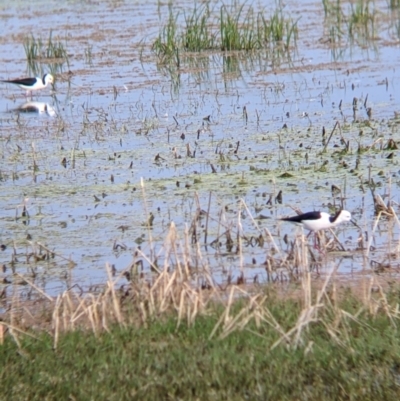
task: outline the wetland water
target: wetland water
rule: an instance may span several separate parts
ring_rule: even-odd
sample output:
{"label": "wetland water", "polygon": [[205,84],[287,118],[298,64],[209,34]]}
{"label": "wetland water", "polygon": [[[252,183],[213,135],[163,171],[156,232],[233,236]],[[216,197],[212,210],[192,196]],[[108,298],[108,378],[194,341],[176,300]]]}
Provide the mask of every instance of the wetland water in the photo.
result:
{"label": "wetland water", "polygon": [[[293,213],[291,206],[307,211],[342,206],[351,211],[363,231],[364,245],[370,241],[371,251],[366,259],[359,249],[359,230],[346,224],[335,231],[347,252],[322,258],[322,270],[337,266],[339,272],[347,277],[384,265],[384,273],[397,275],[399,230],[396,220],[381,220],[374,232],[374,205],[370,186],[398,211],[400,170],[398,159],[400,76],[400,10],[390,9],[386,1],[369,2],[375,23],[349,38],[345,31],[336,37],[337,27],[324,13],[322,1],[286,2],[282,12],[297,22],[298,37],[289,57],[272,57],[264,53],[222,52],[182,55],[179,67],[160,66],[150,47],[168,18],[168,3],[110,1],[20,2],[0,3],[1,36],[0,41],[0,79],[10,79],[30,75],[23,44],[29,36],[62,41],[69,61],[55,67],[56,89],[47,88],[34,95],[34,101],[47,103],[55,113],[20,113],[15,110],[27,103],[23,91],[5,83],[0,86],[0,234],[3,287],[21,281],[12,269],[52,294],[76,284],[86,289],[106,281],[105,263],[115,266],[117,273],[126,270],[133,261],[142,260],[144,272],[150,272],[146,259],[134,255],[139,245],[145,255],[159,255],[159,268],[175,259],[166,257],[163,248],[171,220],[176,224],[181,244],[188,229],[189,245],[197,235],[198,243],[190,249],[191,265],[210,267],[213,277],[222,284],[243,274],[247,282],[271,280],[264,265],[274,247],[264,229],[268,229],[280,251],[279,260],[285,259],[285,233],[293,240],[297,230],[276,218]],[[235,243],[238,232],[243,240],[241,254],[228,244],[226,232],[230,232]],[[56,253],[43,261],[39,243]],[[192,2],[180,2],[175,11],[193,10]],[[275,279],[289,279],[283,267],[274,271]],[[42,72],[49,72],[50,64],[37,63]],[[341,193],[332,194],[332,186],[340,187]],[[210,3],[217,13],[221,3]],[[253,240],[261,235],[265,241],[261,244]],[[207,246],[204,246],[204,231],[207,227]],[[282,190],[282,204],[275,200]],[[146,224],[151,213],[152,229]],[[217,238],[222,247],[214,246]]]}

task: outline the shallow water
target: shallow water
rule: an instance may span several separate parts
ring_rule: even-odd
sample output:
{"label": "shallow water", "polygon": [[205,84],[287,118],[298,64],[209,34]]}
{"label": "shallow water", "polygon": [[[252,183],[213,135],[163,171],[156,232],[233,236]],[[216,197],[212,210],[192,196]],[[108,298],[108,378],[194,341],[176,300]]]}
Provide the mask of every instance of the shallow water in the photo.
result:
{"label": "shallow water", "polygon": [[[279,248],[285,250],[284,233],[292,240],[296,231],[290,224],[278,222],[277,217],[294,213],[290,205],[303,210],[328,210],[328,205],[341,206],[340,196],[332,198],[331,185],[341,188],[343,207],[351,211],[363,230],[366,243],[372,234],[374,212],[372,196],[367,184],[372,177],[379,195],[389,194],[397,210],[399,179],[398,150],[384,149],[390,139],[398,141],[398,117],[400,52],[396,27],[399,23],[398,14],[390,11],[384,1],[374,2],[379,13],[374,40],[359,38],[353,43],[344,37],[334,50],[329,42],[330,22],[325,20],[321,3],[312,1],[299,6],[289,1],[284,11],[295,20],[299,18],[297,47],[291,52],[291,59],[272,59],[260,54],[238,54],[204,53],[203,57],[183,57],[180,70],[159,67],[150,47],[168,16],[168,4],[114,1],[54,3],[13,3],[2,7],[1,22],[7,35],[0,38],[0,78],[9,79],[29,75],[23,45],[24,39],[31,34],[46,40],[50,32],[65,44],[70,60],[56,74],[56,90],[48,88],[33,96],[34,100],[49,104],[57,115],[15,112],[27,101],[22,91],[5,83],[0,86],[0,162],[1,183],[0,204],[0,242],[7,247],[0,254],[0,263],[6,266],[3,279],[16,283],[11,267],[52,294],[77,283],[85,288],[104,282],[106,278],[105,263],[112,265],[122,273],[136,259],[133,255],[139,245],[145,254],[160,252],[159,263],[164,265],[163,246],[171,221],[175,222],[183,242],[183,232],[195,219],[197,207],[207,211],[211,192],[209,220],[203,215],[197,222],[197,233],[203,244],[206,225],[208,247],[192,248],[193,264],[210,266],[217,282],[235,281],[242,271],[246,280],[267,280],[264,262],[273,247],[263,229],[269,229]],[[388,260],[396,273],[399,229],[397,224],[382,220],[373,235],[373,251],[366,260],[357,249],[359,232],[352,226],[341,226],[336,233],[349,254],[322,259],[322,268],[337,267],[345,275],[373,269],[372,260],[382,265]],[[209,244],[228,229],[235,238],[238,231],[246,238],[263,236],[267,242],[262,247],[244,241],[241,254],[225,245],[219,249]],[[36,260],[29,254],[38,252],[38,242],[55,252],[54,258],[44,261]],[[145,224],[151,212],[155,216],[150,238]],[[240,203],[242,198],[258,225],[258,230]],[[273,279],[289,279],[284,269],[278,270]],[[337,121],[341,124],[335,130],[323,154],[322,149]],[[283,194],[283,204],[273,201],[280,190]],[[192,3],[181,2],[179,8],[188,11]],[[21,219],[24,203],[30,219]],[[343,141],[349,141],[349,151],[345,154]],[[42,64],[43,71],[48,72],[49,65]],[[77,264],[72,269],[69,258]]]}

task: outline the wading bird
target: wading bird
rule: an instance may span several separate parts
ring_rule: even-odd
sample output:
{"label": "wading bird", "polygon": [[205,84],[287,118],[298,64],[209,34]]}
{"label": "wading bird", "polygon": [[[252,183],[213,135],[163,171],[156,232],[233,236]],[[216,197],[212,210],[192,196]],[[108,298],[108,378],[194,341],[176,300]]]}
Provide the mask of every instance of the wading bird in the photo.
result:
{"label": "wading bird", "polygon": [[0,82],[9,83],[16,85],[23,89],[27,90],[27,94],[30,92],[32,95],[32,92],[38,90],[46,88],[50,84],[54,84],[54,77],[50,74],[44,74],[42,78],[38,77],[30,78],[26,78],[10,80],[0,80]]}
{"label": "wading bird", "polygon": [[336,214],[332,216],[328,213],[322,212],[317,211],[309,212],[295,216],[283,218],[279,220],[287,221],[301,225],[310,231],[315,233],[314,245],[316,248],[316,236],[318,231],[336,227],[337,226],[342,223],[351,221],[351,213],[346,210],[339,210]]}

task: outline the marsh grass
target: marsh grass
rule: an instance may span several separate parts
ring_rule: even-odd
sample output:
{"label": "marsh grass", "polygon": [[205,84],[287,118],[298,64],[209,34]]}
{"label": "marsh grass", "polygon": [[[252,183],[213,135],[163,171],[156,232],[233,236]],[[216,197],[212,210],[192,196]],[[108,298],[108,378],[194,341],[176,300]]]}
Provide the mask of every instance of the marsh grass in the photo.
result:
{"label": "marsh grass", "polygon": [[199,52],[208,50],[215,51],[257,51],[266,50],[272,52],[277,50],[288,54],[291,47],[296,46],[297,28],[297,22],[284,16],[282,10],[276,10],[268,20],[264,15],[264,11],[257,12],[246,4],[230,6],[222,5],[218,14],[210,9],[209,2],[202,7],[195,7],[191,13],[185,13],[182,21],[179,15],[171,9],[167,23],[162,28],[158,37],[153,44],[153,50],[161,62],[173,61],[178,65],[182,52]]}
{"label": "marsh grass", "polygon": [[93,64],[93,46],[89,44],[88,44],[86,48],[85,49],[85,61],[88,65],[92,66]]}
{"label": "marsh grass", "polygon": [[396,10],[400,9],[400,0],[389,0],[389,6],[392,10]]}
{"label": "marsh grass", "polygon": [[[325,17],[326,29],[329,35],[331,44],[333,48],[344,48],[349,44],[355,43],[363,47],[373,46],[377,28],[377,14],[374,3],[369,0],[358,0],[349,4],[343,4],[336,0],[322,0]],[[387,22],[384,18],[382,22],[387,26]]]}
{"label": "marsh grass", "polygon": [[186,51],[193,52],[198,52],[215,48],[215,37],[211,32],[211,28],[209,24],[210,16],[210,11],[207,3],[204,8],[200,8],[195,7],[191,15],[185,13],[184,18],[186,27],[183,33],[182,42],[183,47]]}
{"label": "marsh grass", "polygon": [[26,38],[24,42],[24,48],[27,59],[29,61],[37,60],[41,55],[43,44],[41,38],[36,39],[32,34],[31,36]]}
{"label": "marsh grass", "polygon": [[352,38],[357,38],[357,36],[361,36],[367,40],[374,38],[375,30],[375,13],[373,9],[373,4],[368,0],[358,0],[355,4],[351,4],[351,11],[349,21],[349,33]]}
{"label": "marsh grass", "polygon": [[243,4],[237,9],[231,10],[225,5],[221,6],[220,11],[220,48],[222,51],[255,50],[260,48],[261,44],[258,40],[259,35],[255,34],[254,25],[255,27],[254,12],[251,7],[246,13],[245,8],[245,4]]}
{"label": "marsh grass", "polygon": [[[366,299],[348,290],[339,290],[332,281],[330,286],[308,293],[304,290],[303,297],[283,297],[273,290],[260,290],[256,296],[232,285],[226,301],[209,301],[205,310],[198,308],[198,313],[193,313],[200,296],[179,298],[179,289],[173,302],[162,297],[156,300],[137,298],[137,289],[124,299],[119,291],[113,292],[109,286],[103,296],[89,297],[85,301],[77,295],[58,297],[52,318],[52,329],[44,331],[24,331],[15,326],[0,324],[3,329],[0,357],[3,362],[0,390],[5,399],[33,400],[52,399],[146,399],[150,400],[169,399],[228,399],[232,400],[253,399],[304,399],[306,393],[307,399],[333,400],[350,398],[354,400],[397,399],[400,393],[400,339],[397,332],[399,290],[394,288],[385,294],[381,291],[374,293],[367,288]],[[140,319],[144,311],[163,303],[170,308],[168,313],[149,314],[145,321]],[[167,279],[161,288],[167,290],[172,283]],[[192,313],[183,311],[189,302]],[[68,331],[61,330],[65,322],[69,327]],[[86,328],[78,323],[87,319]],[[42,310],[42,320],[47,315]]]}
{"label": "marsh grass", "polygon": [[36,38],[32,35],[25,39],[24,46],[25,53],[28,61],[30,60],[47,59],[64,59],[68,64],[68,56],[67,52],[63,43],[59,41],[54,41],[52,37],[52,31],[50,31],[48,39],[46,43],[40,38]]}
{"label": "marsh grass", "polygon": [[52,74],[54,74],[59,71],[65,62],[69,68],[69,57],[64,44],[60,41],[54,41],[52,31],[50,31],[47,41],[43,41],[40,37],[36,38],[32,35],[26,38],[23,44],[29,69],[36,74],[42,73],[39,63],[45,63],[49,65],[49,69]]}
{"label": "marsh grass", "polygon": [[163,27],[158,37],[153,44],[152,48],[155,53],[160,61],[161,62],[166,62],[173,61],[178,66],[180,65],[179,50],[179,44],[177,40],[177,34],[178,30],[177,21],[177,15],[175,18],[171,11],[169,17],[167,24]]}
{"label": "marsh grass", "polygon": [[[211,241],[212,216],[199,206],[190,225],[181,233],[172,222],[161,249],[155,250],[151,227],[147,224],[150,245],[146,253],[138,248],[125,271],[114,272],[111,266],[106,265],[108,280],[97,292],[83,293],[76,286],[56,296],[48,295],[27,277],[18,276],[37,296],[24,301],[16,283],[12,296],[2,295],[4,312],[0,324],[0,357],[5,367],[0,374],[0,390],[5,399],[169,399],[303,399],[305,391],[309,399],[334,400],[347,398],[367,400],[375,398],[395,399],[400,393],[400,338],[397,330],[400,316],[398,287],[392,283],[384,287],[379,276],[361,278],[355,291],[341,284],[336,272],[340,263],[333,258],[323,279],[313,280],[313,265],[317,259],[303,234],[296,235],[286,249],[280,249],[269,230],[261,231],[257,240],[266,252],[265,268],[271,280],[269,286],[245,283],[245,266],[240,266],[242,275],[224,285],[216,283],[199,245],[203,240],[219,252],[224,248],[240,255],[242,248],[251,240],[242,233],[240,219],[243,213],[257,225],[243,201],[238,214],[237,226],[222,223],[215,238]],[[375,232],[384,211],[380,211],[363,251],[367,261]],[[321,245],[323,253],[332,248],[335,238]],[[279,279],[283,268],[288,278],[284,287]],[[388,208],[393,219],[400,225],[393,208]],[[144,215],[150,214],[145,204]]]}
{"label": "marsh grass", "polygon": [[[195,324],[197,318],[207,314],[219,304],[223,310],[209,337],[225,337],[238,329],[243,330],[250,321],[265,322],[274,327],[280,339],[274,346],[282,342],[295,348],[301,344],[308,325],[320,320],[321,314],[327,312],[325,326],[329,327],[331,314],[337,312],[335,295],[337,291],[336,272],[338,266],[334,257],[328,266],[329,271],[315,289],[312,284],[313,266],[319,258],[308,245],[304,234],[297,234],[284,250],[279,248],[270,232],[266,230],[257,237],[250,238],[241,233],[239,220],[237,228],[229,224],[220,227],[216,238],[208,244],[217,252],[241,253],[243,247],[251,243],[258,244],[266,250],[265,268],[269,283],[291,282],[301,288],[299,299],[302,305],[296,325],[288,331],[280,326],[269,309],[264,286],[246,284],[245,266],[240,266],[241,273],[234,282],[231,278],[227,284],[217,284],[197,244],[203,241],[208,242],[207,231],[211,229],[212,221],[201,221],[201,208],[190,225],[180,234],[172,222],[161,251],[155,252],[150,225],[148,226],[149,252],[145,253],[138,248],[134,254],[131,264],[117,275],[110,266],[106,265],[108,280],[102,290],[95,293],[83,294],[71,288],[56,297],[48,295],[33,282],[30,277],[16,274],[20,280],[16,282],[12,297],[5,294],[3,300],[9,312],[1,324],[9,328],[12,336],[18,337],[11,327],[19,327],[21,331],[31,326],[37,316],[34,305],[27,314],[27,306],[21,311],[18,283],[22,282],[31,287],[46,304],[46,309],[51,311],[51,323],[55,350],[61,333],[81,329],[90,330],[96,335],[116,324],[123,327],[131,325],[146,326],[155,320],[174,317],[178,328],[184,322],[189,326]],[[375,316],[382,301],[386,304],[385,312],[392,321],[396,320],[400,312],[389,304],[379,283],[369,279],[363,281],[363,289],[359,300]],[[383,214],[392,218],[400,225],[393,207],[379,210],[374,227],[365,246],[365,257],[368,258],[375,231]],[[344,249],[335,236],[330,241],[320,241],[320,251]],[[243,310],[233,317],[232,310],[238,299],[242,300]],[[256,224],[244,203],[241,210]],[[371,291],[378,286],[378,299]],[[283,268],[287,279],[281,281]],[[61,257],[51,252],[51,257]]]}
{"label": "marsh grass", "polygon": [[58,41],[53,41],[52,35],[52,31],[50,31],[45,52],[45,57],[49,59],[53,58],[62,59],[64,59],[68,64],[68,55],[66,50],[62,42]]}

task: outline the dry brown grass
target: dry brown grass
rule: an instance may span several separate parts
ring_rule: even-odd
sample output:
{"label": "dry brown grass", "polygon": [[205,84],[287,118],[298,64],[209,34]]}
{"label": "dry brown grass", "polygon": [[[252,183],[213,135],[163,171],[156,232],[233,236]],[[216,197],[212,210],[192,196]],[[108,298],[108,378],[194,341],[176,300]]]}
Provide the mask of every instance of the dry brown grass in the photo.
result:
{"label": "dry brown grass", "polygon": [[[310,267],[315,256],[310,248],[304,235],[297,235],[288,252],[278,248],[269,230],[264,233],[269,251],[264,268],[271,274],[283,268],[291,272],[294,285],[280,282],[266,286],[256,284],[248,285],[244,280],[224,287],[215,284],[211,273],[202,259],[199,247],[190,247],[191,236],[189,227],[181,237],[172,222],[162,250],[162,258],[152,250],[148,256],[138,249],[132,264],[115,278],[110,266],[106,265],[108,280],[101,292],[83,294],[71,289],[55,297],[50,296],[28,279],[17,274],[37,295],[34,301],[22,301],[16,286],[0,325],[0,344],[4,341],[5,335],[10,334],[18,345],[20,335],[34,336],[32,329],[47,331],[53,338],[53,347],[57,348],[60,333],[77,330],[90,330],[96,335],[114,325],[127,326],[145,326],[153,321],[174,316],[178,326],[184,321],[190,327],[199,315],[215,313],[215,305],[223,306],[224,310],[216,319],[215,327],[210,334],[210,338],[217,336],[222,339],[237,330],[249,330],[249,322],[255,323],[256,327],[266,324],[280,335],[272,349],[282,344],[295,348],[301,345],[312,346],[303,342],[303,334],[311,324],[318,322],[322,324],[333,341],[344,346],[346,342],[346,322],[350,320],[357,322],[359,314],[366,311],[373,316],[384,313],[395,327],[400,316],[399,305],[390,303],[386,295],[390,283],[384,277],[361,275],[357,283],[357,291],[353,294],[361,300],[363,307],[353,314],[339,306],[346,293],[334,259],[329,264],[329,272],[321,279],[314,280]],[[269,308],[270,297],[296,298],[301,306],[296,324],[288,330],[283,327]],[[145,276],[138,272],[137,264],[139,259],[152,267],[152,275]],[[131,283],[121,285],[121,281],[128,271]],[[381,214],[379,214],[370,237],[370,245]],[[239,298],[242,303],[239,313],[234,304]],[[164,260],[164,266],[157,265],[156,260]],[[364,252],[368,258],[369,245]]]}

